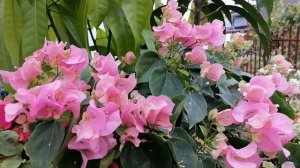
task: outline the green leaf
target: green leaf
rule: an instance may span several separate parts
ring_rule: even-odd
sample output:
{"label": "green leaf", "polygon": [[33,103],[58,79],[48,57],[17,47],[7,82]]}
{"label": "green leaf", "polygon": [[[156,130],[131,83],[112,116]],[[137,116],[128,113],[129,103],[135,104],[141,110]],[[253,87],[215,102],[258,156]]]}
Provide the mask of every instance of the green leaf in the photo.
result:
{"label": "green leaf", "polygon": [[294,119],[295,117],[295,113],[291,106],[288,103],[285,99],[285,98],[280,96],[280,93],[276,92],[275,92],[270,99],[271,99],[271,100],[274,104],[278,104],[279,106],[278,110],[279,112],[284,114],[288,116],[289,118]]}
{"label": "green leaf", "polygon": [[175,127],[172,133],[171,132],[171,137],[174,138],[185,140],[187,143],[192,144],[190,145],[194,148],[192,149],[196,149],[196,143],[194,139],[182,128],[178,127]]}
{"label": "green leaf", "polygon": [[152,11],[153,5],[153,1],[149,0],[122,0],[121,3],[122,8],[133,33],[135,39],[135,43],[136,47],[135,51],[139,51],[140,47],[141,35],[143,31],[145,28],[149,30],[150,30],[150,19]]}
{"label": "green leaf", "polygon": [[80,77],[80,79],[86,82],[87,84],[89,82],[91,78],[91,74],[92,70],[90,66],[88,66],[81,72]]}
{"label": "green leaf", "polygon": [[142,55],[139,58],[136,64],[136,65],[135,69],[138,81],[138,83],[140,83],[149,82],[150,78],[152,72],[155,67],[166,67],[165,63],[159,58],[158,54],[152,51],[147,51],[149,52],[146,52]]}
{"label": "green leaf", "polygon": [[20,4],[20,1],[16,0],[2,0],[4,4],[4,8],[3,15],[4,13],[3,20],[3,37],[7,51],[8,51],[15,66],[19,66],[22,62],[23,60],[19,57],[20,53],[20,47],[22,35],[22,16]]}
{"label": "green leaf", "polygon": [[274,1],[272,0],[264,1],[266,0],[256,0],[256,4],[257,8],[264,17],[264,13],[265,14],[267,15],[263,18],[266,18],[264,19],[268,21],[270,20],[270,16],[272,12],[274,3]]}
{"label": "green leaf", "polygon": [[144,168],[155,168],[155,167],[147,156],[142,150],[142,149],[134,147],[131,143],[126,143],[123,149],[122,150],[120,157],[120,162],[123,168],[133,168],[137,167]]}
{"label": "green leaf", "polygon": [[173,113],[170,120],[173,125],[175,125],[177,120],[181,113],[184,106],[184,100],[186,96],[184,95],[180,95],[173,97],[172,100],[175,105],[175,107],[173,109]]}
{"label": "green leaf", "polygon": [[0,69],[5,70],[12,70],[14,69],[13,66],[10,55],[9,54],[6,48],[4,40],[3,27],[4,7],[4,2],[6,1],[0,1],[0,60],[1,64],[0,65]]}
{"label": "green leaf", "polygon": [[289,143],[285,145],[284,144],[284,148],[285,148],[290,151],[291,154],[290,155],[288,158],[284,158],[286,157],[282,154],[284,153],[280,153],[279,158],[280,163],[282,163],[286,161],[290,161],[293,162],[296,168],[300,167],[300,159],[299,161],[300,155],[300,144],[293,143]]}
{"label": "green leaf", "polygon": [[0,134],[0,155],[7,156],[11,156],[16,154],[20,155],[23,150],[23,145],[18,141],[19,137],[17,133],[13,131],[1,131]]}
{"label": "green leaf", "polygon": [[147,46],[147,48],[149,51],[153,51],[155,52],[156,50],[154,42],[154,34],[151,30],[145,29],[142,31],[142,35]]}
{"label": "green leaf", "polygon": [[60,122],[53,120],[55,121],[48,121],[41,123],[37,126],[36,127],[32,133],[28,141],[25,145],[25,150],[30,159],[31,163],[36,166],[41,167],[49,165],[54,159],[56,155],[59,150],[64,138],[65,133],[65,129],[64,128]]}
{"label": "green leaf", "polygon": [[196,168],[197,164],[197,159],[192,147],[189,143],[184,140],[176,138],[172,138],[168,140],[167,141],[168,145],[172,152],[173,156],[174,159],[178,167],[192,168]]}
{"label": "green leaf", "polygon": [[113,150],[109,152],[104,158],[100,160],[100,167],[98,168],[109,168],[114,159],[116,152],[117,151]]}
{"label": "green leaf", "polygon": [[46,0],[33,0],[32,4],[27,0],[23,1],[22,2],[22,9],[24,17],[23,21],[24,25],[24,29],[22,39],[22,57],[26,57],[32,54],[35,50],[39,49],[43,46],[45,38],[47,34],[48,28],[48,18],[46,14]]}
{"label": "green leaf", "polygon": [[18,156],[13,156],[11,157],[6,158],[1,162],[0,167],[1,168],[17,168],[21,165],[23,161],[22,158],[21,158]]}
{"label": "green leaf", "polygon": [[207,104],[205,98],[200,94],[195,92],[191,92],[191,90],[186,96],[184,104],[184,107],[188,115],[189,128],[191,129],[195,124],[203,120],[207,115]]}
{"label": "green leaf", "polygon": [[87,0],[88,6],[88,17],[89,19],[96,28],[98,28],[102,22],[109,11],[110,6],[110,2],[107,0]]}
{"label": "green leaf", "polygon": [[154,134],[142,134],[141,133],[140,138],[145,140],[145,142],[141,143],[140,146],[139,146],[151,161],[152,164],[157,168],[171,168],[172,166],[172,155],[169,149],[167,144],[163,138]]}
{"label": "green leaf", "polygon": [[237,102],[240,97],[240,95],[238,95],[230,93],[224,93],[220,94],[216,94],[221,97],[222,101],[226,104],[232,106],[230,107],[234,107],[235,106]]}
{"label": "green leaf", "polygon": [[149,83],[149,86],[152,94],[156,96],[163,95],[165,95],[172,98],[173,97],[183,92],[184,86],[182,82],[178,76],[176,74],[167,72],[167,69],[163,67],[157,67],[152,71]]}
{"label": "green leaf", "polygon": [[76,43],[74,44],[79,47],[86,48],[87,46],[87,27],[86,29],[87,21],[87,0],[74,1],[72,0],[61,0],[61,5],[56,5],[57,10],[58,10],[63,23],[73,39],[74,39]]}
{"label": "green leaf", "polygon": [[110,2],[111,4],[110,9],[107,15],[104,20],[104,24],[110,29],[114,38],[116,45],[116,54],[120,59],[124,55],[129,51],[136,51],[136,44],[135,37],[133,33],[133,28],[132,30],[130,26],[124,12],[121,7],[116,1],[117,0],[111,0]]}

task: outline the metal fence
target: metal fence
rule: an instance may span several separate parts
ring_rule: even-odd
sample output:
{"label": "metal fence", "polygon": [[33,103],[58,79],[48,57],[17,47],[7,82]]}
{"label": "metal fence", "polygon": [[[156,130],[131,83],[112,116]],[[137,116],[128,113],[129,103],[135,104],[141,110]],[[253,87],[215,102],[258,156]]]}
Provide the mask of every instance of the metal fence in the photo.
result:
{"label": "metal fence", "polygon": [[[277,55],[279,54],[284,56],[292,63],[297,67],[299,68],[300,58],[300,26],[292,26],[294,27],[283,28],[277,29],[273,34],[271,38],[270,44],[271,56]],[[267,64],[269,60],[269,56],[265,56],[263,53],[263,49],[259,43],[254,43],[246,55],[249,59],[250,60],[248,64],[245,64],[242,68],[246,71],[252,74],[256,74],[257,70],[261,68]]]}

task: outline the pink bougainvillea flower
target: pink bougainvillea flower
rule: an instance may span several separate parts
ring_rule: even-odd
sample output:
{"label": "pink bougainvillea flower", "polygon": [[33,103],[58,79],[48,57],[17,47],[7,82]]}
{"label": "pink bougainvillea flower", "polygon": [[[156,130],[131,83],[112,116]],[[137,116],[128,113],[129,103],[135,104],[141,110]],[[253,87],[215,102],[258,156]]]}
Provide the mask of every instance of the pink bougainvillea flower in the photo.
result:
{"label": "pink bougainvillea flower", "polygon": [[69,50],[67,50],[64,52],[63,59],[57,63],[60,70],[63,74],[65,78],[72,80],[79,77],[81,72],[86,68],[89,62],[88,58],[88,54],[86,50],[81,48],[76,47],[72,45],[71,45]]}
{"label": "pink bougainvillea flower", "polygon": [[127,52],[123,58],[123,62],[126,64],[130,65],[134,63],[136,59],[136,58],[135,54],[131,51],[130,51],[128,52]]}
{"label": "pink bougainvillea flower", "polygon": [[185,60],[190,63],[195,64],[201,64],[206,61],[207,61],[207,57],[205,51],[202,46],[198,46],[194,48],[193,48],[191,52],[187,52],[185,55]]}
{"label": "pink bougainvillea flower", "polygon": [[216,159],[220,156],[225,156],[227,151],[228,146],[224,140],[219,141],[216,143],[218,143],[215,150],[212,150],[211,154],[214,159]]}
{"label": "pink bougainvillea flower", "polygon": [[249,83],[248,83],[246,87],[242,89],[242,93],[245,99],[251,101],[262,102],[266,100],[270,97],[272,96],[275,91],[275,85],[269,77],[265,76],[256,76],[252,78],[251,79]]}
{"label": "pink bougainvillea flower", "polygon": [[39,61],[48,63],[54,67],[56,67],[63,57],[62,57],[64,54],[64,49],[66,45],[66,44],[62,42],[58,43],[49,41],[45,41],[43,48],[35,52],[34,52],[33,56]]}
{"label": "pink bougainvillea flower", "polygon": [[126,129],[123,135],[121,135],[120,140],[121,143],[124,143],[128,141],[132,143],[133,144],[135,145],[133,146],[139,147],[139,146],[141,142],[141,141],[142,140],[138,139],[139,131],[135,130],[137,129],[133,127]]}
{"label": "pink bougainvillea flower", "polygon": [[266,154],[271,156],[275,154],[279,151],[283,151],[287,156],[289,154],[288,151],[283,148],[283,145],[289,142],[295,135],[295,134],[292,129],[293,121],[294,120],[289,119],[286,115],[279,113],[276,113],[272,114],[268,117],[263,116],[257,117],[257,121],[260,117],[260,122],[265,122],[265,123],[262,127],[260,126],[256,128],[251,128],[251,131],[253,135],[253,139],[256,144],[258,145],[259,149],[263,151]]}
{"label": "pink bougainvillea flower", "polygon": [[228,146],[228,147],[226,155],[225,163],[228,168],[240,168],[244,167],[251,168],[258,168],[262,162],[262,159],[258,156],[257,151],[257,147],[255,143],[252,142],[245,147],[240,149],[236,149],[231,146]]}
{"label": "pink bougainvillea flower", "polygon": [[290,62],[286,61],[285,57],[282,55],[277,55],[273,57],[272,57],[270,62],[277,65],[279,69],[280,69],[287,72],[288,70],[288,69],[292,68],[292,64]]}
{"label": "pink bougainvillea flower", "polygon": [[99,53],[95,52],[94,53],[94,57],[91,62],[91,64],[98,72],[98,73],[102,74],[106,74],[106,73],[112,76],[115,76],[119,74],[118,66],[119,66],[121,62],[120,61],[116,61],[112,55],[110,54],[109,54],[106,56],[99,55]]}
{"label": "pink bougainvillea flower", "polygon": [[146,121],[141,114],[140,109],[138,105],[132,102],[128,102],[125,106],[123,106],[121,110],[121,114],[122,124],[132,127],[135,127],[137,131],[142,132],[144,132],[144,126],[146,125]]}
{"label": "pink bougainvillea flower", "polygon": [[277,91],[278,90],[279,92],[283,92],[287,90],[289,86],[289,84],[284,76],[283,76],[279,73],[273,73],[271,77],[272,77],[272,80],[275,85]]}
{"label": "pink bougainvillea flower", "polygon": [[174,40],[175,42],[179,42],[188,47],[193,47],[194,44],[196,44],[196,40],[193,34],[192,33],[192,25],[186,21],[185,20],[181,20],[175,24],[176,28],[177,28],[174,36]]}
{"label": "pink bougainvillea flower", "polygon": [[182,14],[177,10],[178,8],[178,4],[177,2],[172,0],[171,2],[170,0],[166,6],[162,8],[163,15],[166,20],[173,23],[180,21],[182,17]]}
{"label": "pink bougainvillea flower", "polygon": [[170,122],[170,116],[172,115],[172,111],[174,106],[174,104],[169,97],[163,96],[150,96],[145,99],[139,101],[138,104],[140,107],[143,116],[149,124],[171,131],[172,129],[172,125]]}
{"label": "pink bougainvillea flower", "polygon": [[228,126],[237,122],[236,121],[234,118],[232,114],[233,110],[231,109],[227,109],[225,110],[224,110],[218,113],[216,117],[216,121],[219,122],[217,123],[223,126]]}
{"label": "pink bougainvillea flower", "polygon": [[41,62],[33,59],[29,59],[25,61],[25,62],[21,67],[14,72],[9,72],[0,70],[0,75],[4,83],[9,83],[12,87],[12,88],[16,90],[20,88],[27,88],[32,80],[34,79],[42,73],[41,66]]}
{"label": "pink bougainvillea flower", "polygon": [[5,130],[9,129],[11,126],[12,121],[11,123],[11,121],[9,122],[8,123],[5,119],[5,110],[4,110],[7,103],[8,105],[8,102],[0,101],[0,128],[1,128]]}
{"label": "pink bougainvillea flower", "polygon": [[163,23],[161,26],[155,27],[153,27],[154,35],[154,36],[156,40],[157,41],[163,43],[167,42],[167,40],[171,39],[174,35],[176,31],[177,28],[172,24],[167,22]]}
{"label": "pink bougainvillea flower", "polygon": [[219,80],[224,73],[225,75],[225,72],[222,65],[217,63],[211,64],[208,61],[204,62],[201,66],[201,75],[202,77],[206,77],[208,79],[212,81],[216,81],[215,82]]}
{"label": "pink bougainvillea flower", "polygon": [[295,168],[295,166],[293,162],[287,161],[283,163],[281,167],[282,168]]}
{"label": "pink bougainvillea flower", "polygon": [[22,104],[18,103],[10,103],[6,105],[5,108],[5,121],[7,122],[11,122],[22,112],[23,108]]}

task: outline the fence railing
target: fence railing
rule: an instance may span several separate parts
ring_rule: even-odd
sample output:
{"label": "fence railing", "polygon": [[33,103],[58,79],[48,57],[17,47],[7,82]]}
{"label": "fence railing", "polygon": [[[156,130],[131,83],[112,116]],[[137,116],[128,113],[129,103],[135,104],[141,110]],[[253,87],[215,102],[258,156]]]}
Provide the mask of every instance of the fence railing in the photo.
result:
{"label": "fence railing", "polygon": [[[271,38],[270,45],[271,56],[278,55],[282,55],[286,57],[294,66],[298,66],[299,68],[300,58],[300,26],[293,26],[295,27],[291,27],[278,29],[273,33]],[[262,49],[261,45],[258,43],[254,43],[246,55],[249,59],[250,60],[248,64],[245,64],[242,68],[246,71],[252,74],[256,74],[257,70],[261,68],[267,64],[269,60],[269,56],[265,56]]]}

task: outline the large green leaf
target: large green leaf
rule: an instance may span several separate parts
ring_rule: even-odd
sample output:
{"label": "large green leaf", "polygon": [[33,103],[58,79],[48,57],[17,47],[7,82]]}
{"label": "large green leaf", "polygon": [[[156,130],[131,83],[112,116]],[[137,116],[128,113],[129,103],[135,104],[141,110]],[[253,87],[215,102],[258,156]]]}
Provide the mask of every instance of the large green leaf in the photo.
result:
{"label": "large green leaf", "polygon": [[78,47],[86,48],[87,46],[87,0],[74,1],[72,0],[61,0],[59,5],[55,6],[59,13],[63,23],[70,34],[75,41],[75,45],[80,46]]}
{"label": "large green leaf", "polygon": [[104,19],[108,12],[110,7],[110,2],[107,0],[87,0],[88,4],[88,17],[89,19],[96,28],[98,28]]}
{"label": "large green leaf", "polygon": [[155,67],[166,67],[165,63],[159,58],[158,54],[152,51],[147,51],[149,52],[146,52],[142,55],[139,58],[136,64],[135,70],[136,72],[137,78],[139,83],[149,82],[150,78],[152,72]]}
{"label": "large green leaf", "polygon": [[120,58],[124,55],[129,51],[133,51],[136,52],[136,43],[133,31],[130,26],[124,12],[121,7],[119,3],[116,2],[116,0],[111,0],[110,2],[111,4],[110,9],[107,15],[104,20],[104,24],[110,29],[114,38],[116,46],[116,55]]}
{"label": "large green leaf", "polygon": [[288,116],[289,118],[294,119],[295,115],[295,113],[291,106],[288,103],[285,99],[285,97],[281,96],[280,93],[276,92],[275,92],[270,99],[271,99],[271,100],[274,104],[278,104],[279,105],[278,110],[279,112],[284,114]]}
{"label": "large green leaf", "polygon": [[14,65],[18,66],[21,64],[22,60],[19,56],[20,56],[20,46],[22,35],[22,14],[19,0],[2,0],[4,4],[3,15],[4,13],[3,20],[3,36],[6,48],[10,55]]}
{"label": "large green leaf", "polygon": [[142,31],[142,35],[147,46],[148,51],[153,51],[155,52],[156,50],[154,42],[154,34],[151,30],[145,29]]}
{"label": "large green leaf", "polygon": [[1,64],[0,65],[0,69],[5,70],[13,70],[13,66],[12,63],[11,58],[6,48],[4,41],[3,26],[4,4],[5,1],[0,1],[0,60]]}
{"label": "large green leaf", "polygon": [[[273,8],[274,2],[273,0],[267,0],[269,1],[263,0],[256,0],[256,4],[257,8],[265,19],[266,20],[270,20],[270,16],[272,12]],[[263,15],[266,14],[265,16]]]}
{"label": "large green leaf", "polygon": [[173,96],[172,100],[175,105],[175,107],[173,109],[173,113],[170,120],[173,125],[175,125],[177,121],[177,120],[181,113],[184,106],[184,100],[186,96],[184,95],[179,95],[174,97]]}
{"label": "large green leaf", "polygon": [[44,43],[45,38],[47,34],[48,29],[48,18],[46,12],[46,0],[32,0],[32,4],[29,0],[26,0],[22,1],[22,9],[24,17],[23,21],[24,25],[24,29],[22,39],[22,56],[25,57],[31,55],[33,51],[34,51],[42,47]]}
{"label": "large green leaf", "polygon": [[155,167],[147,156],[142,150],[142,149],[134,147],[132,144],[128,143],[126,143],[122,150],[120,157],[120,161],[123,168],[133,168],[137,167],[142,168],[155,168]]}
{"label": "large green leaf", "polygon": [[279,158],[280,162],[282,163],[286,161],[290,161],[294,163],[295,167],[298,168],[300,167],[300,144],[293,143],[289,143],[284,146],[284,148],[285,148],[289,150],[291,154],[290,155],[288,158],[284,158],[286,157],[282,154],[284,153],[280,153]]}
{"label": "large green leaf", "polygon": [[149,83],[149,86],[152,94],[156,96],[163,95],[165,95],[172,98],[173,97],[183,92],[184,86],[182,82],[178,76],[176,74],[167,72],[167,69],[163,67],[157,67],[152,71]]}
{"label": "large green leaf", "polygon": [[201,94],[194,92],[190,91],[186,96],[184,104],[185,111],[187,112],[188,116],[189,129],[190,128],[191,128],[197,123],[203,120],[207,115],[207,104],[205,98]]}
{"label": "large green leaf", "polygon": [[22,164],[23,160],[23,159],[18,156],[14,155],[16,156],[9,157],[4,159],[0,164],[0,168],[17,168]]}
{"label": "large green leaf", "polygon": [[60,122],[53,120],[55,121],[48,121],[41,123],[37,126],[36,127],[32,133],[28,141],[25,145],[25,150],[30,159],[31,163],[37,167],[41,167],[49,165],[54,159],[56,155],[59,150],[64,138],[65,133],[65,129],[64,128]]}
{"label": "large green leaf", "polygon": [[194,139],[182,128],[178,127],[175,127],[172,133],[171,134],[172,138],[175,138],[182,139],[189,143],[194,148],[192,149],[196,149],[196,143]]}
{"label": "large green leaf", "polygon": [[21,154],[21,153],[23,150],[23,145],[18,141],[19,137],[17,133],[13,131],[1,131],[0,134],[0,155],[7,156],[11,156],[17,154]]}
{"label": "large green leaf", "polygon": [[197,159],[192,147],[189,143],[182,139],[174,138],[170,138],[172,139],[167,140],[167,142],[172,152],[173,156],[174,159],[178,167],[192,168],[196,168],[197,164]]}
{"label": "large green leaf", "polygon": [[150,30],[150,19],[152,11],[153,5],[153,1],[149,0],[122,0],[121,3],[122,8],[130,26],[133,32],[133,34],[135,38],[136,51],[139,51],[140,47],[141,35],[144,28]]}

